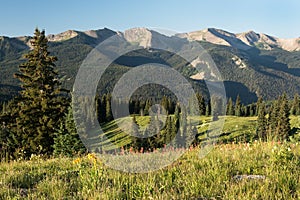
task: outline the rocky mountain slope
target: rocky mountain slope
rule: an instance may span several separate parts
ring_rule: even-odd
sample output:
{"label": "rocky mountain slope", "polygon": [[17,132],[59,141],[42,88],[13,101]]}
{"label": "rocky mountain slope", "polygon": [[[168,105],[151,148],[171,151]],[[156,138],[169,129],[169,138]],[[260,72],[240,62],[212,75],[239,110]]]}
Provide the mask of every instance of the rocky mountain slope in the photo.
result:
{"label": "rocky mountain slope", "polygon": [[178,34],[178,36],[192,40],[205,41],[215,44],[229,46],[244,50],[249,49],[252,47],[255,47],[260,49],[271,50],[275,48],[280,48],[287,51],[300,51],[300,38],[283,39],[261,33],[255,33],[254,31],[250,31],[236,34],[228,32],[223,30],[212,28],[207,29],[188,33]]}
{"label": "rocky mountain slope", "polygon": [[[64,88],[71,89],[79,66],[93,48],[106,39],[114,35],[128,42],[128,45],[138,45],[146,48],[137,52],[132,52],[117,59],[114,63],[107,71],[99,83],[99,92],[103,93],[111,91],[118,78],[132,67],[152,62],[170,65],[190,79],[191,83],[199,90],[205,92],[205,84],[203,80],[208,77],[205,71],[197,72],[194,68],[168,52],[159,51],[151,48],[157,44],[166,45],[170,42],[179,44],[187,40],[197,40],[210,55],[218,68],[223,78],[227,95],[234,98],[240,93],[243,102],[248,103],[255,101],[259,95],[266,99],[274,99],[285,91],[291,98],[296,92],[300,94],[300,49],[299,38],[293,39],[282,39],[251,31],[237,34],[231,33],[223,30],[210,28],[205,30],[188,33],[184,33],[169,37],[152,30],[141,28],[132,29],[124,32],[113,31],[113,30],[106,29],[92,30],[83,32],[71,30],[55,35],[48,35],[49,45],[49,51],[58,58],[57,66]],[[5,37],[0,37],[0,94],[1,100],[6,100],[17,94],[19,89],[17,80],[13,79],[13,75],[18,69],[18,64],[22,62],[22,54],[26,53],[30,48],[30,37],[22,37],[13,38]]]}

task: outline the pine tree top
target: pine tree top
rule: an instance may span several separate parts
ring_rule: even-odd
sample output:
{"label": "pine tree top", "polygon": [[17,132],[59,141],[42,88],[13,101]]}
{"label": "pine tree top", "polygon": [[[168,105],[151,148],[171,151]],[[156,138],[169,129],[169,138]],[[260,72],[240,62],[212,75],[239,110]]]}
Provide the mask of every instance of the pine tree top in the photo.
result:
{"label": "pine tree top", "polygon": [[57,59],[57,57],[49,55],[48,48],[48,41],[45,35],[45,31],[40,31],[36,29],[33,37],[30,42],[31,42],[32,49],[26,54],[23,56],[28,60],[20,65],[19,68],[20,73],[16,73],[15,77],[19,79],[21,83],[21,86],[24,90],[20,92],[23,97],[31,98],[31,96],[44,95],[54,95],[58,93],[57,89],[59,85],[59,82],[57,76],[57,72],[55,69],[55,65],[54,63]]}

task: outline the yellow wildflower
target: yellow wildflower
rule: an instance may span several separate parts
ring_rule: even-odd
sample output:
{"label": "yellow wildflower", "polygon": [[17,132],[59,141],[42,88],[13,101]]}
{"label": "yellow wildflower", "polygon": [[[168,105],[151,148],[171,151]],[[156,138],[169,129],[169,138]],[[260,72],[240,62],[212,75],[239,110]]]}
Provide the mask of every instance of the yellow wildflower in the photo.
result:
{"label": "yellow wildflower", "polygon": [[87,156],[89,160],[93,160],[91,161],[96,162],[97,158],[95,154],[93,154],[89,153]]}
{"label": "yellow wildflower", "polygon": [[78,158],[74,160],[73,159],[73,164],[78,164],[82,161],[80,160],[82,159]]}

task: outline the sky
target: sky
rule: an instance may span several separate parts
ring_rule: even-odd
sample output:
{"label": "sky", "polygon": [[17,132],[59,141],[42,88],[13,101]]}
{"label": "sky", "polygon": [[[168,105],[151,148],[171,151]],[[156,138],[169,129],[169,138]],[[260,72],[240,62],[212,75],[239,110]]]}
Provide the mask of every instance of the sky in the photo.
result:
{"label": "sky", "polygon": [[155,28],[172,30],[178,32],[187,32],[205,29],[206,28],[220,28],[235,33],[245,32],[250,30],[283,38],[293,38],[300,37],[300,0],[253,0],[249,1],[241,0],[140,0],[47,0],[42,1],[32,0],[0,0],[0,36],[15,36],[32,35],[36,27],[46,30],[46,34],[55,34],[69,30],[77,30],[81,31],[90,30],[101,29],[105,27],[117,31],[123,31],[127,29],[138,27]]}

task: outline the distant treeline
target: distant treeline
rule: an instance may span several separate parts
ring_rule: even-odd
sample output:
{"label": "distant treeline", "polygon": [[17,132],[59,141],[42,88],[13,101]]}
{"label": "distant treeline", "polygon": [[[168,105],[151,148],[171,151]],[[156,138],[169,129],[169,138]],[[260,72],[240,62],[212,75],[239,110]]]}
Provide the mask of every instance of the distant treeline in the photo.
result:
{"label": "distant treeline", "polygon": [[[120,101],[114,101],[113,103],[116,109],[122,109],[127,106],[130,114],[145,116],[149,115],[149,110],[154,104],[159,104],[166,110],[167,114],[172,115],[174,114],[176,108],[180,103],[167,96],[163,96],[160,100],[155,100],[149,99],[145,100],[133,99],[129,100],[127,103]],[[274,102],[278,102],[278,99],[273,101],[264,102],[262,98],[258,98],[258,101],[247,105],[242,104],[239,95],[237,95],[235,103],[230,97],[227,101],[226,106],[224,114],[231,116],[246,117],[258,116],[259,110],[262,103],[265,107],[265,112],[270,113],[273,107]],[[112,101],[111,94],[104,94],[104,95],[96,97],[96,107],[98,119],[99,123],[105,122],[110,122],[113,118],[111,107]],[[218,104],[225,105],[221,102],[218,102],[220,99],[212,97],[209,101],[205,101],[205,99],[203,95],[199,93],[196,93],[199,115],[204,116],[211,116],[213,113],[214,105]],[[299,95],[295,93],[294,99],[290,100],[286,99],[286,95],[284,95],[287,102],[289,111],[291,115],[300,115],[300,106]],[[125,117],[125,116],[118,115],[118,116]]]}

